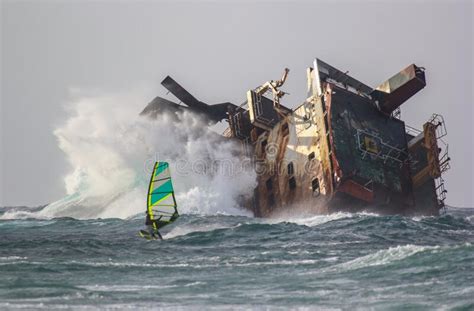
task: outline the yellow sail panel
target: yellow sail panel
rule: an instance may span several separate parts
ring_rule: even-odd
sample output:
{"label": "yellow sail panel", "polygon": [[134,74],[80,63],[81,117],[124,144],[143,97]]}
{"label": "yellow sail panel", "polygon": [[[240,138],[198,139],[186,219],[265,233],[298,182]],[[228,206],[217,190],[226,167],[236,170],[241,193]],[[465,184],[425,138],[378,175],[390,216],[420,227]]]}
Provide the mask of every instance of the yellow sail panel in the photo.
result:
{"label": "yellow sail panel", "polygon": [[166,162],[156,162],[153,171],[150,181],[147,204],[147,212],[151,220],[158,221],[160,222],[162,226],[175,220],[178,216],[177,206],[174,194],[174,192],[169,169],[169,164]]}

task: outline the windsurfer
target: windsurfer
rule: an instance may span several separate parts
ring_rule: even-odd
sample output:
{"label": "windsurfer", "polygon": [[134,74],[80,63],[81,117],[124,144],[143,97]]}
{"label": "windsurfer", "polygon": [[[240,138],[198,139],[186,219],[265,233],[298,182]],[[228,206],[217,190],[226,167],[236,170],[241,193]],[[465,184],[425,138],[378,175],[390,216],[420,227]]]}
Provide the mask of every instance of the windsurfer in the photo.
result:
{"label": "windsurfer", "polygon": [[157,237],[161,240],[163,240],[163,238],[156,227],[156,221],[150,219],[150,217],[148,213],[146,213],[146,219],[145,224],[147,228],[150,235],[151,236],[156,239]]}
{"label": "windsurfer", "polygon": [[162,240],[163,238],[159,231],[165,226],[170,224],[176,220],[179,216],[170,175],[169,166],[168,162],[155,162],[148,189],[147,202],[146,217],[145,221],[146,229],[138,231],[140,236],[148,240],[154,240],[158,239]]}

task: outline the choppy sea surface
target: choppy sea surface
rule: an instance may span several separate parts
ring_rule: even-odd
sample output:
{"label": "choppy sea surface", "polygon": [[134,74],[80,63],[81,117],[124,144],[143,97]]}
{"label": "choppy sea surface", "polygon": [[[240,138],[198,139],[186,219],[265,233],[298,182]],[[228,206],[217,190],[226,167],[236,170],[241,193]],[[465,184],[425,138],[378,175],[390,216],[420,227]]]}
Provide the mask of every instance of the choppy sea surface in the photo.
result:
{"label": "choppy sea surface", "polygon": [[[125,219],[105,219],[79,220],[71,218],[39,219],[0,219],[0,310],[33,309],[190,309],[327,309],[424,310],[441,309],[474,310],[474,209],[451,209],[445,215],[437,217],[409,217],[343,213],[282,220],[223,215],[208,216],[198,215],[183,215],[172,225],[163,230],[165,241],[146,241],[136,234],[143,226],[143,215]],[[0,215],[12,211],[2,208]]]}

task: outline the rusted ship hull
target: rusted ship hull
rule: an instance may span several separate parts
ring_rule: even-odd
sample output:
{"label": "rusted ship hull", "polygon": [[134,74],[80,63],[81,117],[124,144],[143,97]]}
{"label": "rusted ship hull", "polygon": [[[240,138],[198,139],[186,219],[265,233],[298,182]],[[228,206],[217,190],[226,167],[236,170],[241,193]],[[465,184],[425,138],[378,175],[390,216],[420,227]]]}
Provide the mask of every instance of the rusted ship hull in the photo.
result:
{"label": "rusted ship hull", "polygon": [[[308,88],[307,99],[295,109],[286,108],[281,102],[285,93],[280,90],[288,75],[288,69],[281,80],[267,82],[247,93],[247,101],[239,106],[230,103],[208,105],[198,101],[181,87],[169,87],[169,77],[165,80],[169,90],[190,107],[201,112],[214,121],[228,119],[229,128],[225,133],[226,138],[238,141],[242,147],[242,154],[252,159],[257,175],[257,186],[246,205],[259,217],[269,217],[276,214],[327,213],[338,211],[356,212],[364,210],[384,214],[437,215],[444,205],[445,191],[441,174],[450,167],[447,147],[441,139],[447,133],[441,116],[435,115],[423,125],[423,130],[419,131],[407,126],[399,117],[399,106],[426,86],[424,69],[412,64],[374,89],[316,58],[312,67],[307,70]],[[147,106],[146,111],[154,110]]]}

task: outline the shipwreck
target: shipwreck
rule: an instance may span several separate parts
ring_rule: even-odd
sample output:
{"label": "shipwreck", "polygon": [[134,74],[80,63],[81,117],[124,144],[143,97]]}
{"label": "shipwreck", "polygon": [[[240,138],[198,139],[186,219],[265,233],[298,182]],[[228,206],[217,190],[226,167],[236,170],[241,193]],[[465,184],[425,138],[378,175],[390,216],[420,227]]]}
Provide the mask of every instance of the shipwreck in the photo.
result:
{"label": "shipwreck", "polygon": [[285,69],[283,77],[279,80],[271,80],[247,92],[245,101],[240,105],[227,102],[211,105],[198,100],[169,76],[162,81],[162,85],[180,100],[181,104],[157,96],[141,113],[153,117],[163,111],[179,111],[188,109],[207,118],[211,123],[226,120],[229,126],[222,135],[224,139],[231,139],[240,143],[242,154],[252,159],[252,164],[257,173],[257,186],[245,204],[258,217],[268,217],[276,214],[301,210],[317,213],[329,213],[339,211],[359,212],[364,210],[384,214],[425,215],[438,215],[445,205],[446,192],[442,175],[450,166],[448,146],[443,139],[447,132],[442,115],[433,114],[420,130],[407,125],[401,120],[400,106],[406,101],[426,86],[425,69],[413,63],[374,89],[319,59],[315,59],[312,67],[307,69],[307,99],[294,109],[286,108],[281,101],[285,94],[281,88],[287,79],[289,70]]}

